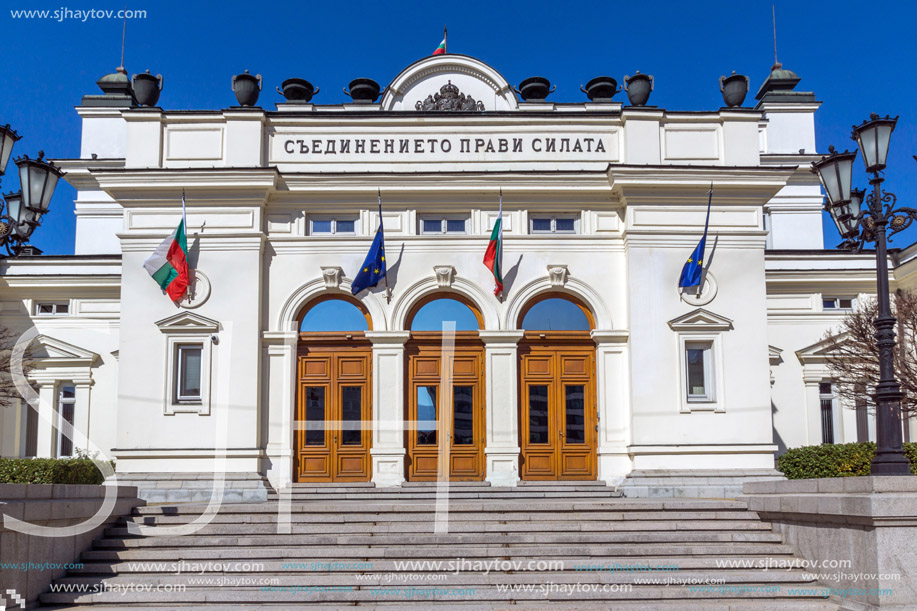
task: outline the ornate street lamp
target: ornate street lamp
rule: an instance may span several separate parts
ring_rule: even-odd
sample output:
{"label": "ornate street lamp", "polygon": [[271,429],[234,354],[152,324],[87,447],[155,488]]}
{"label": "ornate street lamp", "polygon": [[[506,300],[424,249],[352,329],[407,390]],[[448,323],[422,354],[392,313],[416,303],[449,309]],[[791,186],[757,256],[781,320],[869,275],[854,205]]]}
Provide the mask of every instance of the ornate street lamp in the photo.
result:
{"label": "ornate street lamp", "polygon": [[[18,255],[26,250],[37,251],[34,247],[24,247],[35,228],[40,225],[42,216],[47,212],[58,181],[64,173],[51,162],[44,160],[44,151],[39,151],[38,159],[30,159],[27,155],[15,160],[19,172],[21,191],[6,194],[0,201],[0,211],[5,203],[7,213],[0,215],[0,238],[9,255]],[[8,125],[0,126],[0,178],[4,175],[15,142],[22,138]]]}
{"label": "ornate street lamp", "polygon": [[900,402],[903,395],[895,378],[893,355],[895,348],[895,317],[891,315],[890,306],[886,244],[887,239],[910,226],[917,217],[917,210],[905,207],[896,208],[896,195],[880,189],[884,178],[880,173],[885,167],[890,138],[898,118],[881,118],[873,112],[869,120],[853,128],[852,138],[858,143],[868,172],[873,174],[869,181],[874,190],[866,196],[865,190],[851,189],[852,164],[857,152],[836,153],[833,146],[829,148],[830,155],[812,163],[812,172],[817,173],[827,194],[825,206],[844,240],[839,248],[860,251],[867,242],[876,242],[878,315],[874,323],[879,355],[879,368],[880,378],[873,396],[876,405],[878,442],[876,455],[871,464],[871,474],[876,475],[911,475],[910,464],[902,449],[902,428]]}

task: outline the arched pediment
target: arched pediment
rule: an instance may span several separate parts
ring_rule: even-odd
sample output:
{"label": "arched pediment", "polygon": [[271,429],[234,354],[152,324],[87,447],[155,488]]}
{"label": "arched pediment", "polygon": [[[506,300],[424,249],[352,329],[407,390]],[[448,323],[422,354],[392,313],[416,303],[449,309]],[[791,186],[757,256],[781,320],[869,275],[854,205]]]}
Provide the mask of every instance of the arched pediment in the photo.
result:
{"label": "arched pediment", "polygon": [[486,111],[497,111],[517,110],[518,102],[511,86],[502,75],[493,68],[482,62],[469,56],[454,54],[443,54],[424,58],[408,66],[389,84],[382,97],[381,104],[383,110],[395,110],[416,111],[415,107],[418,102],[422,103],[428,96],[435,97],[442,94],[442,89],[450,84],[456,88],[459,95],[469,96],[481,104]]}

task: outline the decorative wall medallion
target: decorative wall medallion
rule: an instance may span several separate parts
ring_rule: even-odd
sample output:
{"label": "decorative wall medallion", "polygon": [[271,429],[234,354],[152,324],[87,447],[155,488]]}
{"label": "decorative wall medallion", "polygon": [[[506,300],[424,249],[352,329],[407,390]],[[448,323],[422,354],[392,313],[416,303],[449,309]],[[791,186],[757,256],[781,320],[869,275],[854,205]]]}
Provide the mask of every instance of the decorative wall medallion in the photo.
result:
{"label": "decorative wall medallion", "polygon": [[437,278],[437,283],[440,288],[451,288],[454,279],[455,269],[452,265],[445,265],[443,266],[434,266],[434,270]]}
{"label": "decorative wall medallion", "polygon": [[209,299],[211,292],[211,283],[208,277],[200,269],[189,270],[192,279],[185,297],[180,303],[180,307],[187,309],[193,309],[202,305]]}
{"label": "decorative wall medallion", "polygon": [[428,95],[426,99],[415,104],[415,109],[419,111],[483,111],[484,107],[483,103],[475,100],[470,95],[466,95],[460,92],[457,86],[453,85],[450,80],[440,88],[439,94]]}
{"label": "decorative wall medallion", "polygon": [[705,271],[702,287],[700,294],[696,294],[697,287],[685,288],[678,288],[680,299],[689,305],[700,306],[706,305],[713,301],[717,294],[718,286],[715,276],[710,271]]}
{"label": "decorative wall medallion", "polygon": [[322,266],[321,269],[325,287],[329,289],[339,289],[343,273],[342,268],[337,266]]}
{"label": "decorative wall medallion", "polygon": [[565,285],[568,275],[568,269],[566,265],[548,265],[547,269],[552,287],[561,288]]}

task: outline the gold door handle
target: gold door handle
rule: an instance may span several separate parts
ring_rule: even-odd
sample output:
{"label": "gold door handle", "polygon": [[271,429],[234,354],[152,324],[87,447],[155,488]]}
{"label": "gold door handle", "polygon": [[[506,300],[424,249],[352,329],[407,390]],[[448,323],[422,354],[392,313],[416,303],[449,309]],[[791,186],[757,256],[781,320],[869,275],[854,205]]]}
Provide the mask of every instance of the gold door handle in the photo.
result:
{"label": "gold door handle", "polygon": [[335,435],[337,434],[333,435],[333,439],[335,444],[337,443],[337,435]]}

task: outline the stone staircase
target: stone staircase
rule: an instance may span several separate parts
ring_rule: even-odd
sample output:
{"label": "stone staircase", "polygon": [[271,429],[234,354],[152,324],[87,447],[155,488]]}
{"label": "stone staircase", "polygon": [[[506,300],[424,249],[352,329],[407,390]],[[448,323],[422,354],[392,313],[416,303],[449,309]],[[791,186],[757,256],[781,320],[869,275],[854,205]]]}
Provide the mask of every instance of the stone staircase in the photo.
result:
{"label": "stone staircase", "polygon": [[[371,485],[297,485],[263,503],[226,505],[198,532],[183,536],[139,536],[130,534],[125,521],[107,530],[82,557],[83,568],[70,570],[40,600],[50,608],[105,610],[144,608],[169,609],[295,609],[361,607],[375,608],[540,609],[741,610],[823,610],[839,608],[814,593],[816,586],[799,569],[785,570],[794,559],[792,549],[740,500],[615,498],[613,490],[599,483],[528,483],[513,489],[458,483],[449,485],[448,533],[435,533],[436,484],[407,484],[398,489],[376,489]],[[203,504],[140,506],[126,521],[153,526],[183,526],[202,515]],[[278,534],[278,508],[289,500],[290,513],[280,521],[289,531]],[[811,595],[801,595],[795,588],[813,588]]]}

